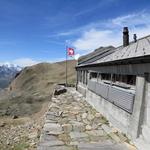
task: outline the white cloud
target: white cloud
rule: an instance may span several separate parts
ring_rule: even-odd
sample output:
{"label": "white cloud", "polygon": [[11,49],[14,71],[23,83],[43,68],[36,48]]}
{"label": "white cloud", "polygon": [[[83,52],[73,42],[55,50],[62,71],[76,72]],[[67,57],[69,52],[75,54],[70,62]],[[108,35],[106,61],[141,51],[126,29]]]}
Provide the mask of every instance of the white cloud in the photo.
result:
{"label": "white cloud", "polygon": [[[35,65],[39,63],[45,62],[48,63],[53,63],[63,61],[67,59],[63,57],[61,58],[56,58],[49,60],[40,60],[36,61],[38,60],[34,60],[31,58],[19,58],[11,61],[1,62],[0,61],[0,66],[3,65],[10,65],[8,66],[13,65],[23,67],[25,67]],[[70,59],[69,57],[68,60]]]}
{"label": "white cloud", "polygon": [[39,63],[39,61],[34,60],[30,58],[21,58],[17,59],[11,62],[14,64],[16,64],[22,67],[29,66],[31,66]]}
{"label": "white cloud", "polygon": [[92,7],[91,5],[90,8],[84,9],[75,14],[74,16],[79,16],[84,15],[88,13],[90,13],[97,9],[101,9],[101,8],[106,6],[109,5],[110,5],[116,1],[118,0],[100,0],[99,3],[98,3]]}
{"label": "white cloud", "polygon": [[[88,52],[97,48],[101,46],[107,46],[109,45],[118,46],[122,44],[122,29],[124,26],[128,26],[129,27],[130,35],[130,40],[132,40],[132,37],[134,33],[136,33],[138,38],[145,36],[150,34],[150,14],[145,12],[146,11],[143,11],[139,13],[134,13],[123,16],[121,16],[111,19],[106,20],[99,22],[93,23],[86,26],[85,29],[81,35],[80,38],[77,39],[72,43],[75,48],[77,49],[80,54],[83,53]],[[79,28],[82,29],[84,28]]]}
{"label": "white cloud", "polygon": [[75,32],[71,31],[66,31],[68,32],[61,32],[55,35],[58,36],[66,36],[71,35]]}
{"label": "white cloud", "polygon": [[123,26],[123,25],[135,27],[137,25],[148,25],[150,22],[150,14],[143,11],[139,13],[134,13],[126,15],[127,16],[122,16],[112,19],[111,21],[113,25]]}
{"label": "white cloud", "polygon": [[63,61],[67,58],[61,57],[63,58],[56,58],[49,60],[51,61],[45,61],[49,63],[61,62],[59,61]]}
{"label": "white cloud", "polygon": [[80,56],[80,54],[76,54],[74,57],[75,61],[76,59],[77,61]]}
{"label": "white cloud", "polygon": [[[120,43],[120,35],[118,33],[114,33],[114,32],[110,30],[106,30],[102,31],[104,30],[91,29],[91,30],[84,33],[81,37],[81,38],[78,39],[72,43],[73,45],[74,46],[75,46],[77,50],[82,51],[88,51],[93,50],[101,46],[115,45],[119,45]],[[115,39],[114,37],[115,35]]]}

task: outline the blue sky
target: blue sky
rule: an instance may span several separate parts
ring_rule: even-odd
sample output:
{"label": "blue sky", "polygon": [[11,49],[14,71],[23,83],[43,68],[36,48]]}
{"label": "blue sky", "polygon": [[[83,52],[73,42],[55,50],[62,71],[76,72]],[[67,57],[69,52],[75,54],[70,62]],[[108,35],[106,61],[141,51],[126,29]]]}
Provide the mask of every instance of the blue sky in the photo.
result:
{"label": "blue sky", "polygon": [[81,55],[85,54],[101,46],[105,46],[110,45],[118,46],[122,44],[122,30],[123,26],[128,26],[130,30],[130,40],[132,40],[132,34],[135,33],[137,34],[138,38],[146,35],[150,34],[150,0],[0,0],[0,63],[7,63],[5,62],[14,63],[23,66],[33,65],[34,64],[45,61],[49,62],[53,62],[65,59],[65,41],[68,41],[69,45],[76,48],[76,58]]}

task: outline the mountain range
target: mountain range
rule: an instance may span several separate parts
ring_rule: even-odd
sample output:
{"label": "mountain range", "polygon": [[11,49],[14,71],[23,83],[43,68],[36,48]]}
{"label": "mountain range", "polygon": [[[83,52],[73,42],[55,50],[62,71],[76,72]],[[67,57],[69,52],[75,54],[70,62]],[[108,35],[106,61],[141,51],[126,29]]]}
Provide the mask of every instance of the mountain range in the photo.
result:
{"label": "mountain range", "polygon": [[2,89],[7,88],[11,81],[15,78],[16,74],[22,70],[22,68],[20,66],[12,64],[7,64],[9,63],[1,65],[0,66],[0,89]]}

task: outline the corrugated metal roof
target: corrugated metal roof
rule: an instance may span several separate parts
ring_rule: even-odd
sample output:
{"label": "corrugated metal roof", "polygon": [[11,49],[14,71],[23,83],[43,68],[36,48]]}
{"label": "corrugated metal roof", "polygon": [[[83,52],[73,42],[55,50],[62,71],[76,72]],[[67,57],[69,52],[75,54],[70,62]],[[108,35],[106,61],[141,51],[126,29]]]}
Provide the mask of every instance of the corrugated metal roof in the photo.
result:
{"label": "corrugated metal roof", "polygon": [[147,37],[140,39],[136,42],[132,42],[129,46],[123,47],[124,46],[117,48],[115,52],[99,60],[95,61],[95,63],[107,62],[111,61],[122,60],[132,58],[140,57],[150,55],[150,36],[147,36]]}
{"label": "corrugated metal roof", "polygon": [[101,47],[90,53],[86,55],[80,57],[78,61],[79,66],[81,64],[85,64],[94,62],[99,59],[101,59],[101,58],[110,54],[114,52],[115,47],[111,46],[107,46],[109,47]]}
{"label": "corrugated metal roof", "polygon": [[[148,36],[147,36],[138,40],[136,41],[138,42],[132,42],[127,46],[125,47],[121,46],[115,49],[115,51],[112,51],[114,52],[110,54],[99,59],[94,62],[88,64],[88,65],[93,64],[109,62],[114,62],[120,60],[126,60],[132,58],[136,58],[150,55],[150,35]],[[83,65],[85,64],[81,64],[81,66]]]}

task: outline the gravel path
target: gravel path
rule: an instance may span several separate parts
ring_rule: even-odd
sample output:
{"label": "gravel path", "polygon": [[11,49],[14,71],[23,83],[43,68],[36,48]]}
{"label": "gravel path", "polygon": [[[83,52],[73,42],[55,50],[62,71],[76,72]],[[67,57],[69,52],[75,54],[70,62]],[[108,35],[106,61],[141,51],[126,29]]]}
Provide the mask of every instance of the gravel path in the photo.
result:
{"label": "gravel path", "polygon": [[127,143],[128,139],[124,135],[120,133],[115,129],[109,126],[109,122],[99,113],[88,104],[84,99],[81,94],[80,94],[72,88],[68,88],[66,93],[62,94],[58,96],[53,96],[51,101],[49,105],[49,109],[45,116],[45,122],[42,133],[40,138],[40,142],[37,150],[135,150],[135,148]]}

